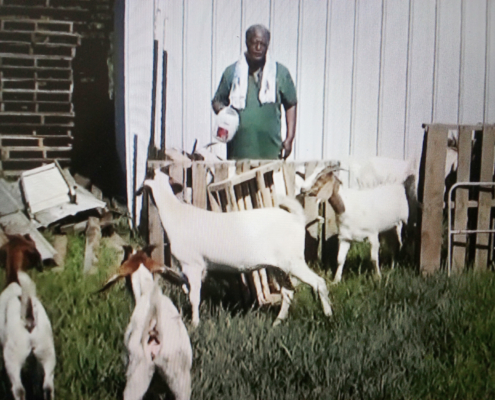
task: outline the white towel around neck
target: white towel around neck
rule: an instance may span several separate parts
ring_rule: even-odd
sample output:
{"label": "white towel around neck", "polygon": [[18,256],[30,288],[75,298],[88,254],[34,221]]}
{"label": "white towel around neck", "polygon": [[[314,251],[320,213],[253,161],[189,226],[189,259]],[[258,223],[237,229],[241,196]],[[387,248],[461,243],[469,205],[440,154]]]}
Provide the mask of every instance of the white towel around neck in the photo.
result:
{"label": "white towel around neck", "polygon": [[[233,81],[229,96],[231,106],[238,110],[244,109],[247,95],[249,67],[244,54],[242,54],[239,60],[236,62]],[[258,97],[261,104],[270,103],[274,103],[276,100],[276,63],[267,52],[265,64],[263,68],[261,84]]]}

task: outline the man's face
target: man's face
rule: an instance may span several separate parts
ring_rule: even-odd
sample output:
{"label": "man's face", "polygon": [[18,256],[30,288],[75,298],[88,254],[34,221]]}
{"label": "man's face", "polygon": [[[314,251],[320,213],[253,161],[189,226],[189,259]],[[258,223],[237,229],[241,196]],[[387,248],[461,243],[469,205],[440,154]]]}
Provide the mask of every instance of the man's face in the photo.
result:
{"label": "man's face", "polygon": [[249,57],[252,61],[259,62],[265,59],[269,43],[264,34],[260,31],[256,31],[251,35],[246,44],[247,46],[247,52]]}

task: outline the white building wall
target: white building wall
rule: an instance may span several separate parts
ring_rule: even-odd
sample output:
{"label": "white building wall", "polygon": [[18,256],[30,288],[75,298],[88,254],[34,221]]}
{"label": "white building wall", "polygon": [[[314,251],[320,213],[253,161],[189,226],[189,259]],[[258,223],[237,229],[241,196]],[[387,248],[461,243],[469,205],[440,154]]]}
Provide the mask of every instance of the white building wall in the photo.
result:
{"label": "white building wall", "polygon": [[[211,142],[214,123],[210,103],[224,69],[236,60],[245,48],[244,37],[247,27],[255,23],[264,23],[272,32],[270,50],[275,59],[288,67],[296,84],[299,100],[296,139],[292,158],[303,160],[327,158],[343,159],[350,155],[360,157],[377,155],[396,157],[419,157],[423,138],[422,123],[495,123],[495,0],[139,0],[126,0],[126,109],[128,160],[132,160],[132,136],[138,133],[140,149],[149,143],[153,25],[159,26],[160,50],[167,51],[166,146],[190,151],[196,139],[201,147]],[[161,72],[160,68],[156,123],[161,122]],[[225,148],[220,145],[215,150],[225,157]],[[144,149],[138,164],[146,154]]]}

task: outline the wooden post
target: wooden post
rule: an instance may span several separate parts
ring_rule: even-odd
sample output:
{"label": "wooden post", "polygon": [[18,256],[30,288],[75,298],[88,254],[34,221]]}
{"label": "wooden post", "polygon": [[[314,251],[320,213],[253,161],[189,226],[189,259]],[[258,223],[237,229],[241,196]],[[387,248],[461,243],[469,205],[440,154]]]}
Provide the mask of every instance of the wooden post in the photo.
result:
{"label": "wooden post", "polygon": [[423,208],[421,230],[420,269],[423,274],[430,274],[439,269],[441,261],[442,232],[444,183],[444,178],[448,133],[448,129],[445,125],[435,124],[427,126],[427,134],[426,146],[425,173],[423,197]]}
{"label": "wooden post", "polygon": [[[482,140],[480,182],[491,182],[493,179],[493,171],[495,136],[495,127],[493,126],[485,126],[483,131]],[[491,207],[493,188],[488,188],[480,187],[478,203],[478,215],[477,230],[484,230],[490,229],[490,221]],[[476,233],[476,249],[475,254],[474,269],[479,270],[487,269],[488,255],[489,233]]]}
{"label": "wooden post", "polygon": [[206,176],[207,172],[206,165],[195,162],[192,165],[192,187],[193,205],[200,208],[205,209],[207,208],[206,181]]}
{"label": "wooden post", "polygon": [[161,222],[157,207],[153,200],[151,193],[147,190],[148,222],[148,243],[156,246],[152,253],[152,258],[156,261],[162,265],[166,265],[171,266],[166,261],[165,251],[164,232]]}
{"label": "wooden post", "polygon": [[[472,149],[472,128],[463,126],[459,130],[458,168],[457,169],[457,182],[468,182],[470,178],[471,155]],[[466,229],[468,220],[468,210],[469,188],[458,187],[455,194],[454,230]],[[453,235],[452,242],[452,272],[458,272],[464,269],[466,261],[466,256],[467,234]]]}

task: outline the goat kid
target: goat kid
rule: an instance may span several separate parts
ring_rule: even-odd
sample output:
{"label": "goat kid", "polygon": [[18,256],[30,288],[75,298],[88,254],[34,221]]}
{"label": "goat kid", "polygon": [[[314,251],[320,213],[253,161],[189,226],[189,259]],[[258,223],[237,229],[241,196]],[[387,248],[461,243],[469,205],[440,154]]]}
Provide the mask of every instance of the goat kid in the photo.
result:
{"label": "goat kid", "polygon": [[21,270],[28,267],[32,259],[41,261],[41,257],[34,246],[34,242],[28,237],[15,235],[9,237],[10,241],[4,246],[7,254],[6,274],[7,280],[7,286],[0,295],[0,343],[3,349],[4,364],[12,386],[12,392],[15,400],[24,400],[26,392],[21,380],[21,370],[28,357],[32,354],[41,365],[44,371],[43,390],[44,400],[54,399],[54,370],[56,361],[52,329],[49,319],[43,306],[36,296],[36,289],[34,284],[27,274]]}
{"label": "goat kid", "polygon": [[382,185],[369,189],[362,189],[340,188],[340,182],[335,175],[333,168],[327,167],[320,171],[316,176],[309,178],[301,192],[308,196],[315,196],[320,200],[328,200],[336,215],[337,220],[339,244],[338,257],[338,268],[334,278],[334,284],[341,281],[344,263],[352,242],[361,242],[367,238],[371,246],[371,258],[375,266],[377,275],[381,276],[380,267],[378,258],[379,248],[379,233],[392,229],[396,230],[400,246],[402,246],[401,239],[401,232],[403,224],[407,223],[409,215],[409,208],[405,184],[393,184]]}
{"label": "goat kid", "polygon": [[[168,386],[176,400],[189,400],[191,392],[191,380],[190,371],[192,363],[192,349],[186,328],[177,309],[169,298],[163,294],[157,280],[153,280],[153,273],[158,272],[162,274],[174,275],[174,279],[183,279],[180,275],[173,272],[169,268],[161,266],[148,256],[153,247],[149,247],[143,250],[132,253],[126,248],[124,260],[117,274],[111,277],[100,291],[106,290],[120,278],[130,279],[135,302],[135,307],[125,333],[124,341],[129,357],[126,375],[126,386],[124,390],[124,400],[141,400],[148,390],[155,371],[157,371]],[[187,283],[184,279],[183,284]]]}
{"label": "goat kid", "polygon": [[[304,259],[305,229],[305,217],[301,205],[294,199],[281,199],[280,208],[267,208],[228,213],[217,213],[181,203],[174,194],[173,187],[177,189],[177,183],[157,168],[154,179],[146,179],[143,186],[151,189],[161,220],[170,242],[172,254],[179,263],[190,284],[189,298],[192,308],[192,325],[197,326],[200,320],[199,313],[201,286],[207,271],[217,269],[233,272],[248,272],[269,266],[275,267],[309,285],[318,293],[325,315],[331,316],[332,310],[325,281],[309,268]],[[282,305],[274,325],[287,318],[288,312],[293,295],[293,291],[286,287],[281,287]]]}

